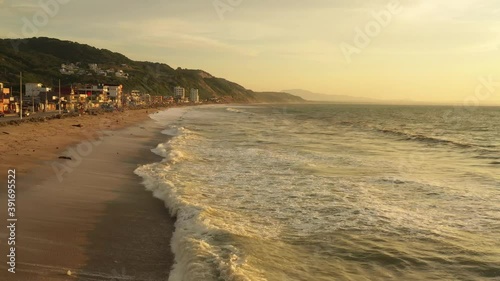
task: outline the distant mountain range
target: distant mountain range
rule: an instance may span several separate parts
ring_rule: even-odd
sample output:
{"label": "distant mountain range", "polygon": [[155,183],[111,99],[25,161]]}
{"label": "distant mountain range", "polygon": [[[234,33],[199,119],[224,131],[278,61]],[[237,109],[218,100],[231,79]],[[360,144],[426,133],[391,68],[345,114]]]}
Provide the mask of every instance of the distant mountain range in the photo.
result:
{"label": "distant mountain range", "polygon": [[266,92],[261,93],[246,89],[242,86],[222,78],[217,78],[202,70],[185,69],[179,68],[175,69],[164,63],[134,61],[121,54],[104,49],[99,49],[85,44],[44,37],[26,39],[0,39],[0,81],[15,89],[19,88],[19,72],[23,72],[24,82],[41,83],[49,87],[55,87],[60,79],[63,85],[78,84],[123,84],[125,91],[137,90],[155,95],[172,95],[174,86],[180,86],[186,88],[198,88],[201,99],[220,98],[229,102],[305,102],[302,98],[285,93]]}
{"label": "distant mountain range", "polygon": [[356,97],[345,95],[333,95],[317,93],[301,89],[293,89],[291,90],[283,90],[282,92],[291,94],[302,98],[309,101],[337,102],[340,103],[354,103],[377,104],[416,104],[417,102],[410,100],[386,100],[369,98],[361,97]]}

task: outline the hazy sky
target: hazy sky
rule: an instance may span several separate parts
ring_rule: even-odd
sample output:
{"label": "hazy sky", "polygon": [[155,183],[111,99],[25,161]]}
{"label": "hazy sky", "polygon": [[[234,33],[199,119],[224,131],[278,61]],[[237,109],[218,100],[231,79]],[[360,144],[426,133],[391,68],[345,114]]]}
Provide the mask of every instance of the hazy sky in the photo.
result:
{"label": "hazy sky", "polygon": [[[223,77],[255,90],[276,90],[300,88],[316,92],[388,99],[410,99],[424,101],[478,101],[482,104],[500,101],[500,1],[496,0],[295,0],[107,0],[0,0],[0,37],[23,37],[44,36],[70,40],[120,52],[133,59],[164,62],[174,67],[203,69],[219,77]],[[42,3],[51,3],[48,9],[41,8]],[[480,82],[482,76],[490,83]]]}

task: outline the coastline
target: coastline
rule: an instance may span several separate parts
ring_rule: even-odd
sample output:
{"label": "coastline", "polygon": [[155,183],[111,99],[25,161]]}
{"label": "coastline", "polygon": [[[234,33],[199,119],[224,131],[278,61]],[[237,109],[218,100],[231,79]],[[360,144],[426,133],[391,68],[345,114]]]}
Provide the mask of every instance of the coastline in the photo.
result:
{"label": "coastline", "polygon": [[[0,153],[2,161],[0,161],[0,171],[16,167],[19,172],[25,173],[36,166],[40,166],[40,161],[49,160],[59,157],[66,147],[77,144],[83,140],[94,140],[103,135],[103,131],[109,131],[116,130],[137,124],[150,119],[148,115],[162,109],[152,109],[129,110],[122,112],[107,113],[100,115],[84,115],[77,117],[73,117],[62,119],[54,119],[43,122],[28,122],[17,125],[11,125],[0,127],[1,140],[4,145],[0,146]],[[81,125],[81,127],[76,127],[72,125]]]}
{"label": "coastline", "polygon": [[[128,278],[132,280],[166,280],[174,260],[170,247],[170,242],[174,227],[174,222],[163,202],[155,198],[142,186],[142,179],[133,172],[139,165],[159,161],[160,157],[149,150],[165,140],[165,136],[148,114],[157,111],[150,109],[98,116],[86,116],[11,127],[3,127],[0,131],[9,131],[5,135],[13,145],[7,152],[4,146],[0,165],[5,172],[1,178],[5,183],[7,169],[15,168],[17,172],[17,216],[19,220],[17,228],[16,274],[8,273],[6,263],[0,264],[0,280],[108,280]],[[72,160],[58,159],[60,155],[70,155],[76,151],[81,152],[88,148],[81,159],[73,155]],[[29,134],[21,132],[36,129],[42,138],[37,141],[29,139]],[[6,243],[0,243],[0,253],[7,255],[8,251]],[[7,215],[6,208],[0,210],[0,219],[6,222]],[[54,167],[69,167],[70,169],[58,175]],[[31,144],[36,149],[23,150],[21,144]],[[62,128],[67,128],[67,134],[53,136]],[[6,230],[1,230],[0,237],[4,242],[7,237]],[[0,195],[6,195],[6,189],[2,189]],[[72,271],[72,276],[67,275],[68,270]],[[72,127],[79,123],[83,127]]]}

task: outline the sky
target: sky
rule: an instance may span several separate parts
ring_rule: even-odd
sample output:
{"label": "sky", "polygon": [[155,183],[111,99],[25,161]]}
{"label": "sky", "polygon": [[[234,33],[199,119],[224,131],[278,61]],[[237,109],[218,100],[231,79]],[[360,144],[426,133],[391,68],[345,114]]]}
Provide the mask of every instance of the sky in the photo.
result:
{"label": "sky", "polygon": [[492,0],[234,0],[0,0],[0,38],[51,37],[78,42],[123,53],[131,59],[163,62],[175,67],[202,69],[216,76],[228,79],[256,91],[279,91],[287,89],[303,89],[320,93],[395,100],[410,100],[432,102],[447,102],[488,105],[500,103],[500,1]]}

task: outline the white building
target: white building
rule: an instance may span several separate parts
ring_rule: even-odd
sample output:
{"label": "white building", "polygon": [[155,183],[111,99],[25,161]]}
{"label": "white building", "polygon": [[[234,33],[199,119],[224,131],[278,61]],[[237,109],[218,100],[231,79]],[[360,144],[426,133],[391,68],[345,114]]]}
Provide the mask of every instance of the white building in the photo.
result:
{"label": "white building", "polygon": [[42,85],[41,83],[26,83],[25,86],[25,95],[30,97],[33,96],[38,96],[40,92]]}
{"label": "white building", "polygon": [[199,90],[197,89],[191,89],[190,92],[190,101],[193,102],[198,103],[199,101]]}
{"label": "white building", "polygon": [[185,98],[185,89],[182,87],[180,87],[178,86],[174,88],[174,97],[180,99],[184,100]]}
{"label": "white building", "polygon": [[121,100],[123,86],[121,85],[104,85],[103,89],[105,93],[107,93],[110,98],[120,98]]}
{"label": "white building", "polygon": [[47,93],[51,91],[51,88],[44,87],[42,83],[26,83],[25,86],[25,95],[29,97],[35,96],[36,97],[40,95],[40,93]]}
{"label": "white building", "polygon": [[129,78],[129,74],[124,72],[123,70],[120,70],[116,72],[115,75],[116,77],[121,78],[127,79]]}
{"label": "white building", "polygon": [[93,72],[97,72],[99,69],[98,64],[88,64],[90,70],[95,71]]}

